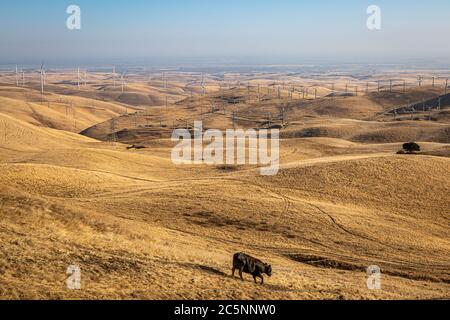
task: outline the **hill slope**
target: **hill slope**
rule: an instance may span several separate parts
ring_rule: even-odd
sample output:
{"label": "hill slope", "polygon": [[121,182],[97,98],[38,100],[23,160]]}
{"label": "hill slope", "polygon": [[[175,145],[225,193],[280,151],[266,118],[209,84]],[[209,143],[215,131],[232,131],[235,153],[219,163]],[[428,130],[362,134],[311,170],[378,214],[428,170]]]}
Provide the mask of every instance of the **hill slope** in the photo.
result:
{"label": "hill slope", "polygon": [[[449,159],[425,156],[405,157],[389,155],[366,157],[361,146],[353,145],[360,155],[331,157],[327,162],[316,162],[306,159],[288,164],[278,176],[262,178],[254,170],[220,173],[213,167],[180,167],[171,165],[168,159],[148,155],[148,151],[138,154],[98,145],[96,150],[90,148],[90,140],[39,128],[16,121],[16,125],[24,132],[21,137],[37,136],[36,145],[49,151],[29,154],[27,141],[21,149],[22,158],[27,154],[33,157],[14,164],[4,157],[0,166],[0,238],[3,244],[0,279],[0,296],[22,298],[68,298],[235,299],[260,298],[264,299],[385,298],[447,298],[450,291],[448,222],[449,200],[441,195],[449,194],[450,186],[447,177],[450,167]],[[249,252],[271,263],[275,273],[265,286],[255,286],[248,277],[245,283],[229,278],[231,255],[237,251]],[[372,264],[379,264],[383,271],[383,291],[369,291],[365,286],[365,268]],[[82,291],[72,291],[65,288],[66,268],[74,263],[82,269]],[[335,148],[350,147],[346,141],[312,140],[302,145],[308,155],[318,154],[318,144]],[[54,143],[67,143],[64,149],[53,151]],[[418,184],[417,177],[427,177]],[[44,143],[47,137],[56,141]]]}

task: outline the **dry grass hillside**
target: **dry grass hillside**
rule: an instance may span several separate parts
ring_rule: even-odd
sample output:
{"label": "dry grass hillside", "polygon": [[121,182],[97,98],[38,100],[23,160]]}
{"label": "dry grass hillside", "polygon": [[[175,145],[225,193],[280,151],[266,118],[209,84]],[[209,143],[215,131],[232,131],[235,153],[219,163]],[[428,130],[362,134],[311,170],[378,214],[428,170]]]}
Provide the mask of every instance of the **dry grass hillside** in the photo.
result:
{"label": "dry grass hillside", "polygon": [[[30,92],[3,88],[0,97],[0,299],[21,299],[446,299],[450,298],[449,175],[450,169],[448,125],[445,121],[377,121],[372,117],[402,101],[381,102],[371,96],[351,97],[331,97],[291,102],[285,98],[226,104],[225,114],[220,112],[220,101],[244,94],[244,89],[227,89],[223,99],[218,92],[179,100],[175,103],[138,110],[119,101],[101,102],[94,97],[68,96],[80,105],[93,103],[105,113],[87,112],[82,119],[85,136],[64,130],[64,113],[57,108],[62,93],[49,93],[50,107],[24,99]],[[283,129],[280,150],[281,166],[277,176],[263,177],[256,166],[173,165],[169,157],[174,144],[168,137],[173,127],[190,127],[195,119],[203,117],[207,128],[232,128],[231,112],[239,108],[236,126],[242,128],[262,128],[281,121],[274,116],[281,103],[290,107]],[[248,274],[245,281],[231,278],[231,257],[240,250],[256,256],[271,264],[275,273],[263,285],[255,285]],[[382,290],[369,290],[366,285],[366,267],[377,264],[382,269]],[[67,267],[74,264],[81,268],[82,290],[70,290],[66,287]],[[397,155],[402,143],[416,138],[422,147],[421,154]],[[174,82],[165,88],[159,83],[161,92],[170,88],[174,97],[186,94],[180,82]],[[108,143],[113,116],[119,143]],[[129,83],[134,92],[146,91],[141,85]],[[127,149],[128,144],[143,144],[143,150]],[[210,110],[213,101],[218,109]],[[275,114],[268,120],[267,112]],[[265,83],[260,78],[253,83]]]}
{"label": "dry grass hillside", "polygon": [[0,113],[12,116],[16,118],[38,126],[58,129],[77,133],[82,130],[95,124],[120,115],[135,109],[130,106],[68,95],[62,95],[53,93],[49,93],[42,96],[32,90],[12,88],[7,91],[4,87],[0,89]]}
{"label": "dry grass hillside", "polygon": [[[184,99],[174,104],[139,111],[113,118],[118,140],[127,143],[149,143],[150,139],[169,138],[174,128],[193,128],[194,121],[202,120],[204,129],[215,128],[224,130],[228,128],[266,128],[270,126],[283,127],[282,136],[288,138],[328,137],[366,143],[397,143],[411,140],[446,143],[450,143],[450,124],[446,119],[446,115],[449,111],[450,105],[443,104],[440,110],[433,110],[433,118],[429,122],[429,112],[417,112],[412,115],[401,115],[396,118],[383,114],[395,107],[404,106],[405,101],[415,101],[420,97],[437,97],[434,91],[410,90],[404,94],[383,92],[379,95],[372,93],[368,95],[328,97],[294,100],[284,97],[279,98],[274,89],[269,89],[269,95],[261,95],[259,101],[254,92],[242,89],[232,88],[216,93]],[[112,123],[110,118],[109,120],[95,125],[80,132],[84,135],[104,141],[110,140]]]}

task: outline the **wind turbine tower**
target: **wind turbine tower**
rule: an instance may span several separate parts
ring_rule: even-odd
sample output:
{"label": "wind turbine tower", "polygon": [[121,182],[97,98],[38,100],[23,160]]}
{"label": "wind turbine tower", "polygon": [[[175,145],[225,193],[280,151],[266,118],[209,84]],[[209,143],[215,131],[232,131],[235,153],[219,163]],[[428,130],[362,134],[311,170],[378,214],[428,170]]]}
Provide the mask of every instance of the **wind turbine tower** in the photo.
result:
{"label": "wind turbine tower", "polygon": [[19,76],[18,71],[18,67],[16,64],[15,69],[15,73],[16,85],[18,88],[19,84]]}
{"label": "wind turbine tower", "polygon": [[113,81],[113,87],[116,88],[116,68],[117,67],[113,66],[113,71],[112,75]]}
{"label": "wind turbine tower", "polygon": [[42,63],[40,70],[39,69],[40,76],[41,90],[41,94],[44,94],[45,78],[45,71],[43,67],[43,65]]}
{"label": "wind turbine tower", "polygon": [[79,90],[80,88],[80,69],[78,66],[77,71],[77,86]]}
{"label": "wind turbine tower", "polygon": [[121,78],[121,89],[122,93],[124,92],[124,88],[126,84],[125,81],[125,73],[126,72],[122,73]]}
{"label": "wind turbine tower", "polygon": [[201,78],[202,76],[201,80],[202,92],[203,97],[205,94],[205,86],[204,73],[202,73]]}

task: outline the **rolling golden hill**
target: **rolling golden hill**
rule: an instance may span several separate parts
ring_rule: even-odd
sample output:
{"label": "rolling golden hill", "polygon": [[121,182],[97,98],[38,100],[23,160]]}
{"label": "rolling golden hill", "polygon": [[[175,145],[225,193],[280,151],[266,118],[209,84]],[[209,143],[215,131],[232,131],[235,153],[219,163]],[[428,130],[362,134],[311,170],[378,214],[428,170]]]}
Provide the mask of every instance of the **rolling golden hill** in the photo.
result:
{"label": "rolling golden hill", "polygon": [[[280,150],[281,165],[279,174],[272,177],[261,177],[257,167],[248,165],[229,167],[198,165],[177,166],[171,162],[170,153],[174,144],[167,136],[173,126],[189,126],[193,120],[204,117],[206,127],[226,128],[232,126],[231,112],[237,107],[230,102],[223,115],[219,106],[220,95],[212,93],[166,106],[156,106],[146,110],[130,109],[130,114],[121,116],[128,106],[117,102],[100,102],[96,98],[70,97],[80,105],[92,103],[105,109],[103,113],[88,111],[79,119],[89,137],[69,132],[71,127],[64,127],[64,109],[58,110],[61,94],[49,93],[50,108],[25,98],[30,93],[25,90],[21,93],[0,91],[0,272],[0,299],[21,299],[448,299],[450,295],[450,239],[448,230],[450,206],[450,160],[446,155],[450,147],[445,122],[421,121],[377,121],[368,118],[399,102],[374,101],[372,97],[330,97],[314,101],[293,101],[283,129]],[[272,264],[274,272],[263,286],[254,284],[248,274],[245,281],[231,278],[231,257],[237,251],[244,251]],[[265,127],[269,111],[275,115],[280,103],[289,105],[289,100],[274,99],[239,104],[240,128]],[[369,290],[366,285],[366,267],[377,264],[382,269],[382,290]],[[66,287],[67,269],[72,264],[81,268],[82,290],[70,290]],[[118,136],[122,143],[141,143],[147,148],[128,151],[125,144],[108,142],[113,116],[118,134],[126,128],[129,135]],[[402,143],[416,137],[424,154],[396,155]],[[185,94],[178,82],[170,86],[176,96]],[[245,92],[231,88],[229,99]],[[134,91],[145,90],[145,86],[130,84]],[[304,134],[312,128],[319,128],[319,134]],[[217,110],[211,110],[211,102],[217,103]]]}

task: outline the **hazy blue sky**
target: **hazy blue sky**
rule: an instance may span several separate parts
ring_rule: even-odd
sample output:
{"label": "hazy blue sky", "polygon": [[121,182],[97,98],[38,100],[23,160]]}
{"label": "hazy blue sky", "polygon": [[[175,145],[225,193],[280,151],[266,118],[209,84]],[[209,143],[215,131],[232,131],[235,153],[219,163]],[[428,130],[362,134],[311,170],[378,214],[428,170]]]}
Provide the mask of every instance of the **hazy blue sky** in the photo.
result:
{"label": "hazy blue sky", "polygon": [[[280,0],[127,0],[76,0],[72,1],[40,0],[0,0],[0,64],[11,63],[35,63],[41,61],[67,63],[92,60],[107,62],[115,60],[128,61],[165,57],[175,60],[189,58],[223,59],[229,57],[239,60],[265,62],[302,61],[302,59],[353,60],[398,60],[403,57],[429,59],[450,57],[450,0],[413,1],[399,0],[339,0]],[[80,5],[82,12],[82,28],[79,32],[66,29],[66,7],[71,4]],[[382,8],[382,31],[369,31],[366,27],[366,9],[372,3]]]}

